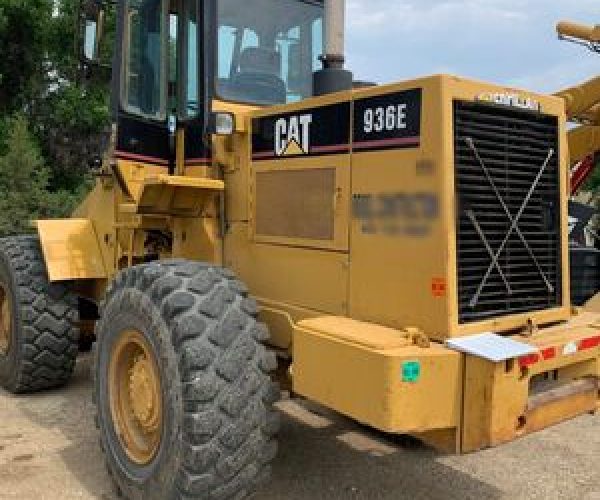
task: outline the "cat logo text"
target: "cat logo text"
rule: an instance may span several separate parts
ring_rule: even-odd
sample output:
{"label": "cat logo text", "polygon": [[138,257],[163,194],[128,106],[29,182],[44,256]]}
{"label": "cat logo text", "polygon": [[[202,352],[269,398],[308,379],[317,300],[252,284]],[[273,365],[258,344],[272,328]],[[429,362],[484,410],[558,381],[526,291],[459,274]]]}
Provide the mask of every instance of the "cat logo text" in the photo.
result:
{"label": "cat logo text", "polygon": [[275,124],[275,152],[278,157],[286,156],[305,155],[310,153],[310,129],[313,119],[312,114],[304,114],[297,116],[293,116],[278,119]]}

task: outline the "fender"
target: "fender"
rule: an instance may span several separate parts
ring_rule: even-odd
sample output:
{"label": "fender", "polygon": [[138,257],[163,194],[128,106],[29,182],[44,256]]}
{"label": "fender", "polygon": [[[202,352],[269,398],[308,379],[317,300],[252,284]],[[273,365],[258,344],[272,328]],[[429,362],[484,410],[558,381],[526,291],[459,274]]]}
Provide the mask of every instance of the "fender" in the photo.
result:
{"label": "fender", "polygon": [[54,282],[83,279],[104,279],[109,277],[105,267],[97,237],[92,221],[88,219],[59,219],[57,220],[39,220],[35,221],[50,281]]}

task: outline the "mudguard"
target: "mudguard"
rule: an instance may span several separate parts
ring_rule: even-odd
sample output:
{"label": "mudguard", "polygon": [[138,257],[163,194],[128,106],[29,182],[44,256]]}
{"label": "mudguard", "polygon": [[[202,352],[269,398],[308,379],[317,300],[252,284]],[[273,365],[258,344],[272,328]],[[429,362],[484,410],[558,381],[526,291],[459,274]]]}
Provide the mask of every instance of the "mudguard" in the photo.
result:
{"label": "mudguard", "polygon": [[92,221],[88,219],[60,219],[56,220],[41,220],[35,221],[46,265],[49,278],[51,282],[83,279],[102,279],[108,277],[94,227]]}

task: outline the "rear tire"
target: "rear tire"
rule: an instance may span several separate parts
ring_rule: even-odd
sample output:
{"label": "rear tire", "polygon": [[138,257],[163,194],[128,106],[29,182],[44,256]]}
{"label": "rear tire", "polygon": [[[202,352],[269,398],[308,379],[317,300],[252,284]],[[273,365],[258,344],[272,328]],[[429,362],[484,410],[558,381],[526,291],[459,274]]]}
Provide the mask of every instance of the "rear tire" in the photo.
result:
{"label": "rear tire", "polygon": [[[280,394],[269,374],[276,366],[276,358],[262,343],[268,337],[266,327],[256,322],[257,304],[247,297],[247,290],[228,270],[204,264],[179,260],[149,263],[122,271],[110,286],[97,325],[96,338],[94,397],[101,443],[109,470],[120,492],[129,499],[213,499],[242,498],[254,492],[269,476],[270,464],[276,453],[275,437],[279,423],[273,404]],[[115,373],[130,374],[126,383],[115,381]],[[157,430],[161,435],[157,446],[155,437]],[[129,362],[123,353],[132,352]],[[139,387],[139,379],[147,382]]]}
{"label": "rear tire", "polygon": [[38,238],[34,236],[20,236],[0,239],[0,330],[5,330],[5,337],[0,350],[0,385],[13,393],[31,392],[63,385],[70,379],[74,368],[78,351],[78,330],[76,325],[78,317],[77,299],[63,283],[49,283],[45,264]]}

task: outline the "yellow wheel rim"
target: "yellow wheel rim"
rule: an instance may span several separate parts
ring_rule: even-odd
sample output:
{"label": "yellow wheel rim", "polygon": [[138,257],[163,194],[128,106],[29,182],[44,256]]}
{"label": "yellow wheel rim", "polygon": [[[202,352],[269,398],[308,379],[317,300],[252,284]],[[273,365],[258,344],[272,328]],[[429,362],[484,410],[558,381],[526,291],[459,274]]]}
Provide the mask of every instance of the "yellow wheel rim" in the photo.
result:
{"label": "yellow wheel rim", "polygon": [[11,344],[12,309],[11,298],[6,285],[0,283],[0,354],[5,355],[9,352]]}
{"label": "yellow wheel rim", "polygon": [[122,333],[112,349],[109,367],[109,398],[114,428],[128,457],[136,464],[146,465],[152,461],[158,451],[162,436],[162,393],[159,373],[155,357],[149,344],[140,332],[135,330],[127,330]]}

